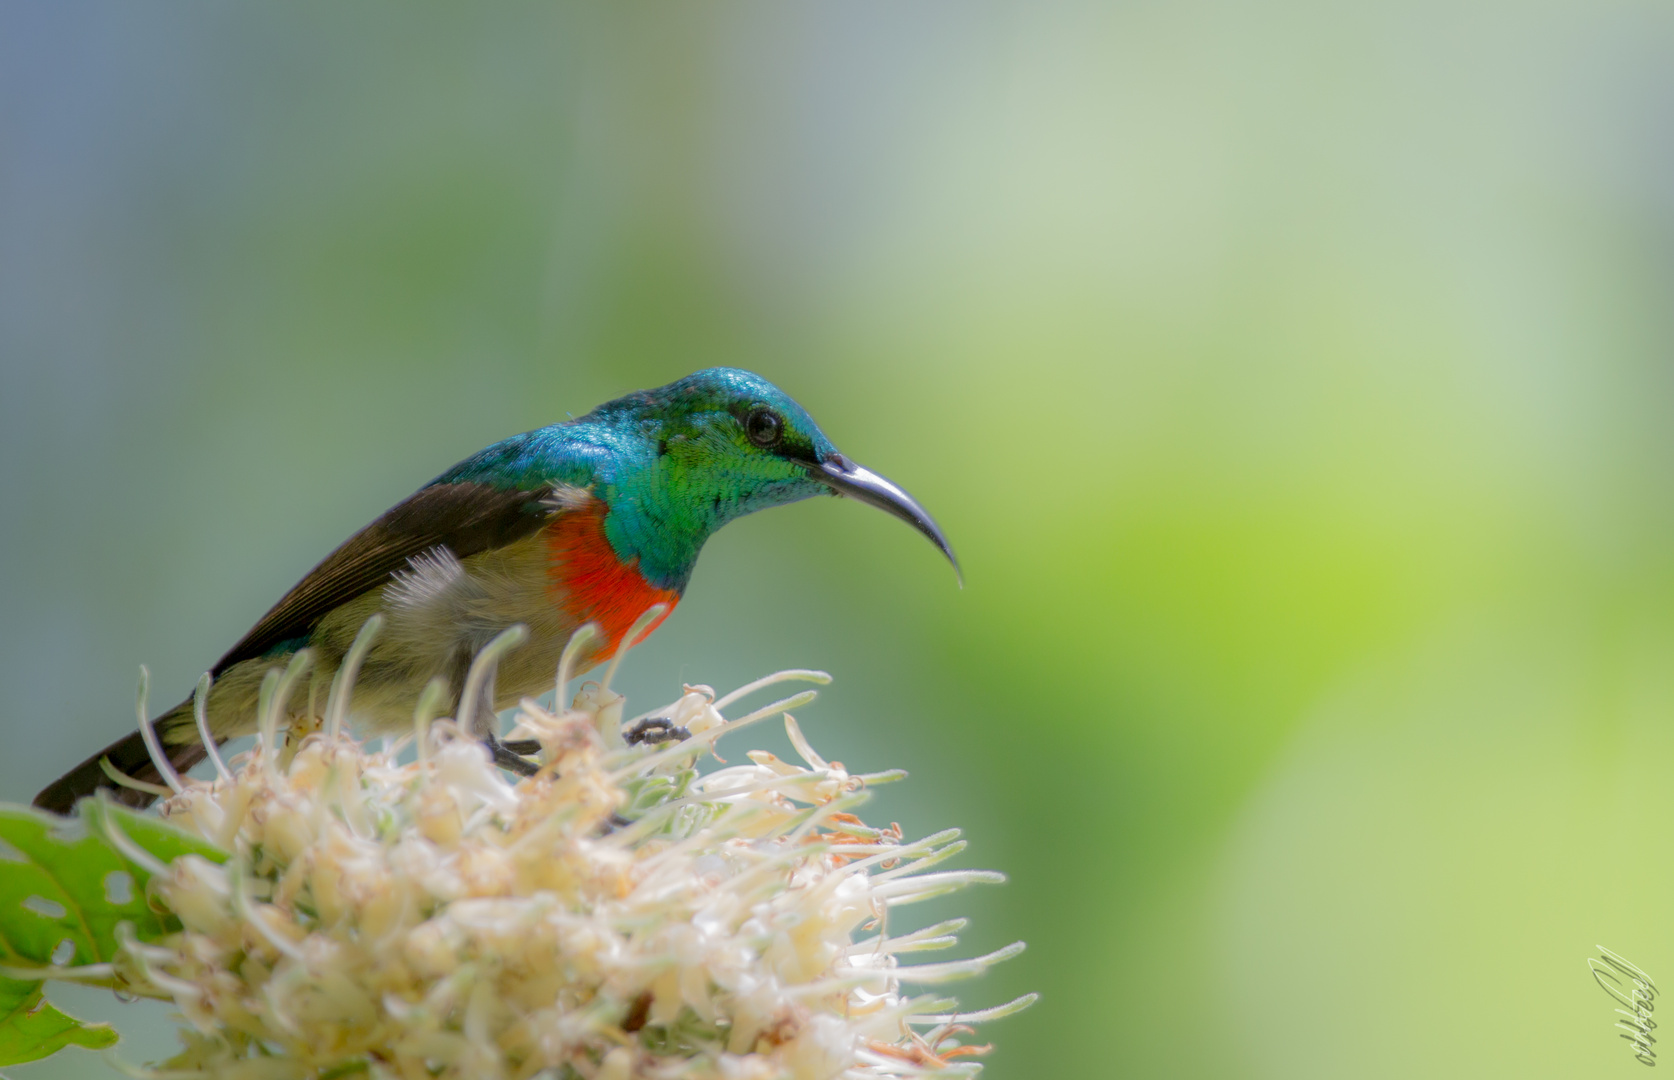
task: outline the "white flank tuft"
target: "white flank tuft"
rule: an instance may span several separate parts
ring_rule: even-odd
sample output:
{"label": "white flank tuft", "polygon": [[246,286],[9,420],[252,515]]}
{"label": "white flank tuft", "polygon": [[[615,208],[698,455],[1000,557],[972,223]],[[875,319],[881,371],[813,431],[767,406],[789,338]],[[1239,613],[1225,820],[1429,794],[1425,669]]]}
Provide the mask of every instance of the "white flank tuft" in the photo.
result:
{"label": "white flank tuft", "polygon": [[386,598],[392,605],[410,610],[430,606],[446,597],[450,589],[465,577],[464,565],[447,546],[439,545],[408,559],[410,569],[396,573],[386,592]]}

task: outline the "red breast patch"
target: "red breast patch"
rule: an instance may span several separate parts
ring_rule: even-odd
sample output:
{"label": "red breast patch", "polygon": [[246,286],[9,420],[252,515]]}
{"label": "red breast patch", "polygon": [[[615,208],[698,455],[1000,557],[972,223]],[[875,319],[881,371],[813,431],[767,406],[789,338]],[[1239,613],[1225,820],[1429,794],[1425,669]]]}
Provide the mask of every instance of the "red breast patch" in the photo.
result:
{"label": "red breast patch", "polygon": [[639,641],[656,629],[678,603],[681,594],[652,586],[638,570],[637,560],[624,563],[616,554],[604,532],[605,503],[597,500],[562,514],[545,530],[552,575],[550,591],[555,603],[579,625],[591,620],[599,625],[606,638],[596,655],[610,655],[638,618],[654,604],[663,603],[669,607],[644,633]]}

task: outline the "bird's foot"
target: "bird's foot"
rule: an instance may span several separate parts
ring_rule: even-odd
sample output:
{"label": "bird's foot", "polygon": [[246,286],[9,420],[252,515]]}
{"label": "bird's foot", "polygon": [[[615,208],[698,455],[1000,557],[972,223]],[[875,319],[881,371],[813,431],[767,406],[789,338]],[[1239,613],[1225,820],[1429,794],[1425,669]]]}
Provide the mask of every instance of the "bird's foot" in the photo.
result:
{"label": "bird's foot", "polygon": [[513,746],[521,745],[503,743],[492,735],[483,741],[490,752],[494,764],[504,769],[522,776],[534,776],[540,769],[539,764],[529,760],[513,750]]}
{"label": "bird's foot", "polygon": [[630,745],[650,745],[673,741],[683,741],[690,737],[690,731],[684,727],[675,726],[669,718],[654,717],[639,721],[624,733],[624,741]]}

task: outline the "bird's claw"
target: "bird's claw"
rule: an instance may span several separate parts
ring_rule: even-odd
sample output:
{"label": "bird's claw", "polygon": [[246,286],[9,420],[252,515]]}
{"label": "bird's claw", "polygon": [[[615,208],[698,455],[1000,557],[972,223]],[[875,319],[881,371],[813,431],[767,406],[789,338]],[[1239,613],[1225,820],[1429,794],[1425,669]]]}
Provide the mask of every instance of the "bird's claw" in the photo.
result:
{"label": "bird's claw", "polygon": [[651,745],[672,741],[683,741],[691,736],[687,728],[674,725],[670,719],[662,717],[653,717],[639,721],[624,733],[624,741],[630,745]]}
{"label": "bird's claw", "polygon": [[514,754],[527,756],[537,753],[542,749],[540,742],[534,738],[525,740],[509,740],[503,741],[499,744]]}
{"label": "bird's claw", "polygon": [[494,764],[502,768],[522,776],[534,776],[540,769],[539,764],[519,755],[513,748],[522,743],[504,743],[491,735],[484,742],[490,752]]}

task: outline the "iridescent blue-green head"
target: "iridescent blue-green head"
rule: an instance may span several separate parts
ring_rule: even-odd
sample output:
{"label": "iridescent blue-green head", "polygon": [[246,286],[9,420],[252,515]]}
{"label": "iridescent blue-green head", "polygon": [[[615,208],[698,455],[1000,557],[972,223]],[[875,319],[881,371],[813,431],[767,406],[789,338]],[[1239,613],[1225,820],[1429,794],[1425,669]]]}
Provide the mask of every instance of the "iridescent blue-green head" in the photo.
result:
{"label": "iridescent blue-green head", "polygon": [[610,505],[605,534],[623,561],[636,559],[647,580],[663,588],[683,588],[704,541],[719,527],[742,515],[818,495],[842,495],[873,505],[907,521],[931,540],[959,570],[952,549],[931,516],[901,488],[843,456],[798,402],[761,376],[738,369],[713,367],[654,390],[638,392],[603,405],[574,423],[609,451],[595,465],[596,493]]}

